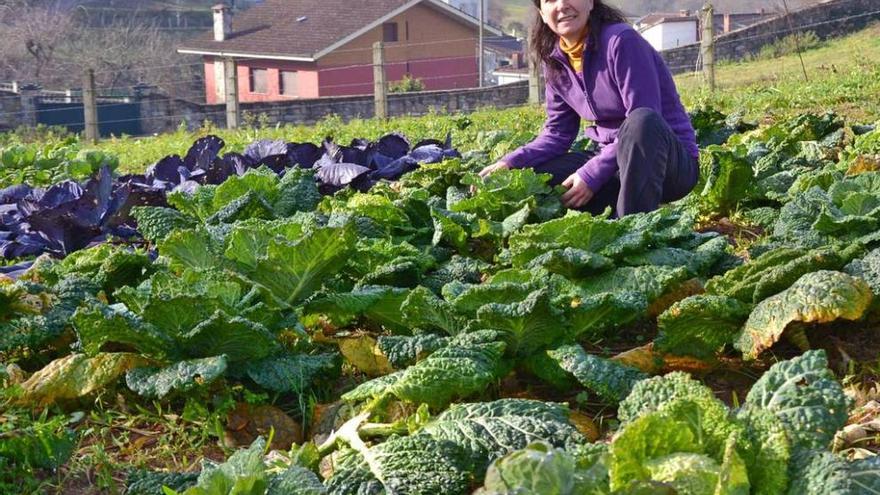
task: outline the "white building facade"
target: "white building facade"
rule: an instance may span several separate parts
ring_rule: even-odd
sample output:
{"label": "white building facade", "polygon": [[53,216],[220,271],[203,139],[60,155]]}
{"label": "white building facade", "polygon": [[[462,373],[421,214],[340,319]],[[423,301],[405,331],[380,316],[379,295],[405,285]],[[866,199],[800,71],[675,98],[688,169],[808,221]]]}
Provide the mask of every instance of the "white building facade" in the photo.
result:
{"label": "white building facade", "polygon": [[502,85],[514,83],[526,80],[528,80],[528,69],[518,69],[520,70],[512,69],[502,68],[500,69],[496,69],[492,74],[495,85]]}
{"label": "white building facade", "polygon": [[641,30],[641,35],[658,51],[670,49],[698,42],[698,22],[694,19],[669,19]]}

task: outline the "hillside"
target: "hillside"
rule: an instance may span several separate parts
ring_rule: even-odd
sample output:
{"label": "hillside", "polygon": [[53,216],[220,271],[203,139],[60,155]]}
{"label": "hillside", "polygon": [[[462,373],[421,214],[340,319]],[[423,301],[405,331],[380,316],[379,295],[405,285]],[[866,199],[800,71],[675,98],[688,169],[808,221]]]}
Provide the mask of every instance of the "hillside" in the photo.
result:
{"label": "hillside", "polygon": [[853,120],[871,122],[880,119],[880,103],[875,96],[880,93],[880,23],[846,37],[827,41],[803,53],[803,61],[809,81],[805,82],[800,60],[796,53],[775,58],[736,63],[721,63],[716,70],[716,79],[719,91],[710,96],[704,88],[701,74],[684,74],[676,77],[676,82],[686,107],[693,108],[702,103],[709,103],[729,111],[744,110],[755,119],[783,115],[791,115],[799,112],[832,110]]}

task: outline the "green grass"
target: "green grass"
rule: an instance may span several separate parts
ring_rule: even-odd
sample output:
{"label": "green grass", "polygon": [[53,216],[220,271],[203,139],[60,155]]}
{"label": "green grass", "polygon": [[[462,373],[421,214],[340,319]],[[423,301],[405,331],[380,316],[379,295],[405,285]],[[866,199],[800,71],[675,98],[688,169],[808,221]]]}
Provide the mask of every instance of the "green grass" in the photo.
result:
{"label": "green grass", "polygon": [[[16,493],[39,495],[76,493],[84,495],[121,494],[130,469],[165,470],[191,472],[200,470],[202,458],[222,461],[236,450],[223,442],[226,415],[239,402],[266,404],[268,399],[237,386],[199,395],[192,395],[185,401],[148,403],[123,390],[98,394],[88,411],[68,414],[57,408],[51,409],[51,418],[70,418],[67,426],[77,433],[77,446],[69,460],[57,471],[39,470],[0,471],[0,493],[7,493],[8,487],[17,486]],[[13,423],[22,428],[41,420],[30,410],[16,406],[5,409],[0,415],[0,424]]]}
{"label": "green grass", "polygon": [[[502,20],[502,26],[506,27],[512,22],[518,22],[524,26],[528,27],[529,23],[529,10],[531,7],[531,3],[527,0],[504,0],[499,2],[502,6],[504,13]],[[524,33],[517,33],[518,37],[524,35]]]}
{"label": "green grass", "polygon": [[772,59],[736,63],[722,62],[716,69],[717,91],[713,94],[707,90],[702,75],[686,74],[676,77],[676,82],[686,108],[692,108],[701,104],[713,105],[725,111],[744,111],[748,117],[761,121],[785,117],[804,112],[834,111],[855,122],[872,122],[880,119],[880,49],[880,23],[847,37],[824,42],[818,47],[803,53],[803,59],[809,81],[805,81],[799,57],[795,54]]}
{"label": "green grass", "polygon": [[466,115],[433,113],[423,117],[396,117],[383,122],[372,119],[356,119],[344,124],[339,116],[331,116],[312,126],[282,126],[262,125],[258,122],[235,131],[217,128],[208,124],[193,133],[183,129],[156,137],[131,138],[127,137],[109,139],[99,143],[98,148],[115,154],[120,158],[120,172],[142,172],[146,166],[172,153],[184,155],[195,139],[208,134],[218,135],[227,142],[223,152],[235,151],[240,152],[249,144],[258,139],[280,139],[290,142],[304,142],[321,143],[326,136],[333,136],[336,142],[348,144],[354,138],[376,139],[389,132],[400,132],[414,141],[431,138],[443,140],[451,132],[454,147],[462,151],[474,149],[481,132],[498,129],[514,133],[534,133],[543,123],[543,111],[540,107],[525,106],[501,110],[490,108]]}

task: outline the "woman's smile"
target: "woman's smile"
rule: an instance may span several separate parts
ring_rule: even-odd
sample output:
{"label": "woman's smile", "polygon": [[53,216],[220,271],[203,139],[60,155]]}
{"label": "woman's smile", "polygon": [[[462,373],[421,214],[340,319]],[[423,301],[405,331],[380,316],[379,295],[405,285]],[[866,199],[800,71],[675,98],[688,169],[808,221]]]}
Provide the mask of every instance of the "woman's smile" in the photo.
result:
{"label": "woman's smile", "polygon": [[593,7],[593,0],[541,0],[539,11],[544,22],[551,30],[570,44],[576,43],[582,37],[587,24],[589,15]]}

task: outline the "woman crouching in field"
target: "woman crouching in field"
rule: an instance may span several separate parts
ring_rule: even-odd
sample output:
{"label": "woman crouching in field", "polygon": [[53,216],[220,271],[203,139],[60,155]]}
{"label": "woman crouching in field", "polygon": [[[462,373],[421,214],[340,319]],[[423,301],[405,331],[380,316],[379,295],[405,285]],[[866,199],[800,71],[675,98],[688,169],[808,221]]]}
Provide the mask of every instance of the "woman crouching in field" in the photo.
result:
{"label": "woman crouching in field", "polygon": [[[501,169],[532,167],[536,172],[553,174],[552,184],[562,184],[567,190],[561,199],[566,207],[600,213],[610,205],[618,217],[657,209],[660,203],[681,199],[695,186],[698,176],[698,152],[694,130],[681,102],[670,72],[660,56],[627,22],[621,13],[597,0],[532,0],[538,14],[529,44],[534,56],[542,61],[546,83],[546,119],[543,130],[536,139],[479,172],[483,177]],[[569,150],[579,131],[581,119],[594,122],[585,134],[599,145],[598,152],[573,154]]]}

